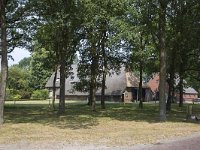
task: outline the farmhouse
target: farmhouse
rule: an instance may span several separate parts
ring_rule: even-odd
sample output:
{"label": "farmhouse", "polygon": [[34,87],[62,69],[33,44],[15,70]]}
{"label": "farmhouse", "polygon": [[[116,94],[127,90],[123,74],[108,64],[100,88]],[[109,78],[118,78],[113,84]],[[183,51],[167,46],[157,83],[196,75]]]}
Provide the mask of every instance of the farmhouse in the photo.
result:
{"label": "farmhouse", "polygon": [[[106,101],[110,101],[127,102],[135,101],[138,99],[138,95],[139,79],[131,72],[126,71],[125,67],[121,67],[120,71],[117,75],[117,73],[110,73],[112,74],[106,76],[106,80],[105,99]],[[65,96],[67,100],[87,100],[88,96],[88,92],[84,92],[76,91],[74,88],[74,84],[80,81],[77,75],[77,65],[72,65],[72,71],[71,69],[72,74],[67,78],[65,82],[66,86],[65,92]],[[151,95],[149,87],[147,85],[143,84],[143,99],[148,102],[150,98],[151,100]],[[56,73],[53,73],[47,82],[45,87],[49,89],[50,93],[49,97],[52,97],[53,81],[55,74]],[[59,98],[60,77],[59,70],[57,71],[56,88],[56,97]],[[96,93],[96,99],[100,101],[101,95],[101,88],[99,88]]]}
{"label": "farmhouse", "polygon": [[[194,89],[191,87],[184,87],[183,92],[183,100],[186,102],[192,102],[194,98],[195,99],[198,98],[198,92]],[[149,86],[152,92],[153,94],[154,92],[154,96],[157,100],[158,99],[158,95],[159,89],[158,91],[159,83],[159,74],[155,74],[152,79],[148,82],[148,86]],[[177,90],[175,93],[175,98],[178,102],[180,95],[178,91]],[[168,85],[166,82],[166,96],[168,93]],[[178,80],[177,79],[176,84],[178,84]]]}
{"label": "farmhouse", "polygon": [[[198,92],[194,89],[190,87],[185,87],[183,91],[183,100],[186,102],[193,102],[193,100],[198,98]],[[179,99],[180,95],[177,91],[176,96],[175,94],[177,101]]]}

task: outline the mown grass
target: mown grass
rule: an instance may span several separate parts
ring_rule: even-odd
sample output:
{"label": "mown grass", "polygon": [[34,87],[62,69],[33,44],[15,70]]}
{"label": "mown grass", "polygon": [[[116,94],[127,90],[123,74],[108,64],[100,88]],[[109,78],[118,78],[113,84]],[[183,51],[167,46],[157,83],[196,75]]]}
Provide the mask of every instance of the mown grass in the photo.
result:
{"label": "mown grass", "polygon": [[[112,103],[106,104],[106,110],[101,110],[99,105],[97,105],[97,111],[93,112],[89,106],[87,106],[85,102],[80,103],[78,102],[67,102],[65,114],[58,116],[56,111],[53,111],[48,101],[28,101],[24,102],[18,102],[14,104],[8,101],[5,105],[5,124],[0,127],[0,143],[21,142],[21,141],[32,142],[59,142],[72,143],[87,144],[94,143],[92,144],[117,145],[130,145],[146,143],[154,143],[158,140],[166,139],[179,136],[183,136],[197,132],[200,130],[199,124],[195,122],[188,122],[185,120],[186,116],[186,104],[183,108],[179,108],[176,104],[172,106],[172,111],[167,113],[167,121],[163,123],[159,123],[159,117],[158,104],[150,103],[144,104],[144,109],[142,110],[138,108],[138,104],[128,103],[129,104]],[[199,108],[200,105],[195,105]]]}

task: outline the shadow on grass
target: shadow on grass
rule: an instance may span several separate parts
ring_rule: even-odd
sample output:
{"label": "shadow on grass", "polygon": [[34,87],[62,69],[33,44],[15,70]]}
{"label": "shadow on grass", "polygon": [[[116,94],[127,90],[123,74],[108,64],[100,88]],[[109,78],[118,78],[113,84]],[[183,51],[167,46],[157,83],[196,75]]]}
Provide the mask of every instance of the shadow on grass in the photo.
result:
{"label": "shadow on grass", "polygon": [[[98,121],[97,120],[88,109],[87,106],[83,105],[81,106],[73,105],[72,107],[68,106],[67,106],[65,114],[61,115],[57,115],[57,111],[54,111],[46,105],[38,105],[34,104],[34,105],[25,104],[23,104],[18,105],[14,105],[16,106],[11,105],[5,106],[5,122],[8,123],[37,123],[41,124],[48,125],[56,126],[60,128],[69,128],[74,129],[85,128],[89,128],[92,126],[98,125]],[[85,115],[84,114],[85,112],[89,112]]]}
{"label": "shadow on grass", "polygon": [[[77,129],[84,128],[86,129],[99,124],[99,118],[109,118],[114,120],[125,121],[134,121],[141,122],[143,121],[151,123],[155,123],[159,121],[159,115],[158,104],[145,104],[143,110],[139,109],[137,104],[130,103],[125,105],[117,103],[107,104],[106,110],[101,110],[99,105],[97,105],[97,112],[93,112],[90,107],[85,104],[67,104],[66,108],[66,112],[62,116],[58,116],[56,111],[49,108],[47,104],[28,104],[28,101],[27,104],[5,105],[5,123],[37,123],[47,125],[55,126],[61,128],[66,128]],[[173,105],[172,111],[167,114],[168,121],[173,122],[186,122],[184,121],[186,114],[186,107],[180,108],[177,106]]]}

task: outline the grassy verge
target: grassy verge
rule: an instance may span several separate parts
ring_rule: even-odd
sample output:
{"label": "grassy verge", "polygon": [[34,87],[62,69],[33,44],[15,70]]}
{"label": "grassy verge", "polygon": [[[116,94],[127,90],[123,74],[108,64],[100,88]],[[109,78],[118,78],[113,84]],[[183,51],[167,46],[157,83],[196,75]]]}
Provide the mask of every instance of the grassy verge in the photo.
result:
{"label": "grassy verge", "polygon": [[158,104],[145,104],[143,110],[138,109],[138,104],[127,104],[111,103],[107,104],[106,110],[101,110],[99,105],[97,105],[97,112],[92,112],[89,106],[84,103],[68,102],[66,105],[66,113],[59,117],[56,112],[49,108],[49,101],[30,101],[28,102],[18,102],[14,104],[8,101],[5,105],[5,124],[0,127],[0,143],[30,142],[46,142],[50,143],[59,142],[71,143],[88,144],[97,144],[111,146],[115,145],[120,146],[148,143],[154,143],[158,140],[173,138],[175,137],[188,135],[199,131],[200,127],[198,123],[186,122],[185,118],[186,116],[186,107],[180,108],[175,105],[173,105],[171,112],[167,114],[168,122],[160,123],[159,121]]}

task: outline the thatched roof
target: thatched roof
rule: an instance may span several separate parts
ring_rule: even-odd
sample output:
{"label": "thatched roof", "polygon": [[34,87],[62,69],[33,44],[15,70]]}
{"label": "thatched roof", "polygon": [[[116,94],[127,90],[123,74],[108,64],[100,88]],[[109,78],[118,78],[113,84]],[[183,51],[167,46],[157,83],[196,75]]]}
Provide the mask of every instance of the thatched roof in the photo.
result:
{"label": "thatched roof", "polygon": [[182,89],[184,90],[184,93],[191,94],[198,94],[198,92],[194,89],[191,87],[186,88]]}
{"label": "thatched roof", "polygon": [[[72,66],[72,70],[69,71],[73,74],[69,75],[69,76],[70,77],[66,78],[65,83],[66,87],[65,85],[65,95],[88,95],[88,93],[78,92],[80,91],[75,91],[73,87],[73,83],[78,82],[79,82],[79,80],[77,76],[77,65],[72,65],[71,68]],[[55,71],[48,80],[45,86],[47,88],[53,88],[53,82],[55,74]],[[61,71],[57,70],[57,77],[56,88],[59,88],[60,86],[60,72]],[[60,89],[56,90],[56,95],[59,95],[60,90],[58,90]]]}
{"label": "thatched roof", "polygon": [[[53,82],[55,74],[55,71],[48,80],[45,86],[47,88],[52,88],[53,86]],[[56,84],[56,88],[59,88],[60,86],[60,82],[59,81],[60,77],[60,73],[58,69],[57,71],[57,75]]]}
{"label": "thatched roof", "polygon": [[[106,84],[105,95],[122,95],[124,91],[127,87],[139,87],[139,80],[133,73],[127,72],[126,73],[125,67],[122,67],[119,73],[114,73],[106,76]],[[66,77],[65,85],[66,83],[65,95],[88,95],[88,93],[87,92],[83,93],[84,92],[75,91],[73,87],[74,84],[73,83],[79,82],[79,79],[77,75],[77,65],[72,65],[73,70],[70,71],[73,72],[73,75],[70,75],[67,79]],[[51,77],[49,79],[45,87],[48,88],[52,88],[53,84],[53,81],[55,73],[53,73]],[[101,95],[101,90],[100,87],[97,91],[96,95]],[[60,74],[58,70],[57,76],[57,80],[59,80],[60,76]],[[56,87],[58,87],[60,86],[59,82],[57,82]],[[59,90],[57,90],[56,94],[59,95]]]}
{"label": "thatched roof", "polygon": [[67,78],[66,77],[65,86],[66,84],[65,89],[65,95],[88,95],[88,93],[84,92],[77,91],[73,88],[74,84],[75,83],[80,82],[79,77],[78,79],[77,72],[78,68],[77,67],[79,66],[75,65],[70,66],[73,68],[71,69],[73,70],[69,71],[73,73]]}
{"label": "thatched roof", "polygon": [[[125,68],[121,68],[120,72],[119,74],[113,73],[115,74],[107,75],[106,78],[106,84],[105,95],[122,95],[127,86],[126,83],[126,77]],[[98,88],[97,95],[101,95],[101,89],[99,89]]]}

